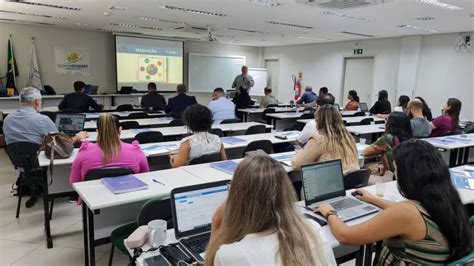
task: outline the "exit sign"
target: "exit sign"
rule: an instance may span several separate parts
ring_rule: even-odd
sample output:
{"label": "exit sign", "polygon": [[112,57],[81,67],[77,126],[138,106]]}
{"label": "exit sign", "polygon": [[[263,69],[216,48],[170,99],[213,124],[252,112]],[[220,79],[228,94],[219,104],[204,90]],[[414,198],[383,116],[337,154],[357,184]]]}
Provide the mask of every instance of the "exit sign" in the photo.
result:
{"label": "exit sign", "polygon": [[356,55],[364,54],[363,53],[363,49],[354,49],[354,52],[352,52]]}

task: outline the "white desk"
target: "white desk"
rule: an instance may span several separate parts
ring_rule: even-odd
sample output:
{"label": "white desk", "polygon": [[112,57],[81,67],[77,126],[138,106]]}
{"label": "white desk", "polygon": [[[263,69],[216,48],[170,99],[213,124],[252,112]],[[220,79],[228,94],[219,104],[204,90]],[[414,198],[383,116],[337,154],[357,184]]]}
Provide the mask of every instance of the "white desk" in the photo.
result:
{"label": "white desk", "polygon": [[[353,116],[356,113],[361,111],[340,111],[341,115],[341,116],[345,117],[349,116]],[[366,112],[366,116],[368,116],[371,114],[368,112]]]}
{"label": "white desk", "polygon": [[[52,107],[42,107],[40,110],[40,112],[60,112],[59,108],[56,106]],[[4,113],[4,115],[6,115],[18,111],[16,110],[20,107],[18,104],[17,108],[13,109],[1,109],[0,111]],[[115,111],[117,107],[115,106],[104,106],[101,112],[108,112]],[[139,108],[135,110],[143,110]]]}
{"label": "white desk", "polygon": [[349,132],[355,135],[373,134],[376,133],[384,133],[385,131],[385,126],[380,124],[375,124],[377,125],[372,125],[352,126],[348,126],[346,127]]}
{"label": "white desk", "polygon": [[[168,117],[151,117],[153,118],[137,119],[126,119],[120,120],[120,122],[135,121],[139,123],[140,127],[150,127],[165,126],[169,124],[173,119],[174,118]],[[97,129],[97,122],[95,121],[86,121],[84,125],[84,130],[93,130]]]}
{"label": "white desk", "polygon": [[[142,111],[123,111],[119,112],[110,112],[114,115],[116,115],[120,117],[121,118],[126,118],[132,113],[142,113]],[[86,119],[89,120],[97,120],[101,114],[101,112],[92,112],[88,113],[84,113],[86,114]],[[149,113],[147,114],[151,117],[159,117],[165,115],[165,113],[163,112],[158,112],[154,113]]]}
{"label": "white desk", "polygon": [[303,114],[303,112],[286,112],[282,113],[270,113],[265,115],[269,117],[272,119],[272,123],[275,129],[276,129],[276,121],[279,120],[296,120],[302,116]]}
{"label": "white desk", "polygon": [[[358,124],[364,119],[369,118],[373,118],[375,123],[384,123],[385,121],[384,119],[373,116],[362,116],[358,117],[343,117],[343,120],[346,121],[347,124]],[[314,119],[298,119],[297,122],[305,124]]]}
{"label": "white desk", "polygon": [[[248,121],[248,116],[254,114],[259,114],[263,113],[265,109],[269,109],[267,108],[248,108],[244,109],[238,109],[237,111],[243,114],[243,121],[246,122]],[[294,112],[296,111],[296,107],[270,107],[270,108],[275,110],[276,113],[287,112]],[[304,108],[299,108],[300,111],[304,110]]]}
{"label": "white desk", "polygon": [[457,135],[441,137],[430,138],[422,139],[430,143],[437,148],[443,155],[446,151],[449,155],[449,166],[452,167],[469,163],[469,156],[470,148],[474,146],[474,134],[466,134],[464,135]]}

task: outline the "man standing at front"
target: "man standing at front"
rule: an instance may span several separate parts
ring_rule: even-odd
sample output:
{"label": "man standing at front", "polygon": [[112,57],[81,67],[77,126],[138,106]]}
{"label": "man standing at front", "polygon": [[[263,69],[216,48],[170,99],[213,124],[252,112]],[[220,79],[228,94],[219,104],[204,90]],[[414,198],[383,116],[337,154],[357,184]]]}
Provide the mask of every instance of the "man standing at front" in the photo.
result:
{"label": "man standing at front", "polygon": [[241,69],[242,74],[239,75],[235,78],[233,83],[232,84],[232,88],[234,88],[236,89],[236,93],[239,93],[239,88],[242,87],[249,93],[251,88],[254,86],[254,81],[252,76],[248,75],[248,67],[244,65]]}

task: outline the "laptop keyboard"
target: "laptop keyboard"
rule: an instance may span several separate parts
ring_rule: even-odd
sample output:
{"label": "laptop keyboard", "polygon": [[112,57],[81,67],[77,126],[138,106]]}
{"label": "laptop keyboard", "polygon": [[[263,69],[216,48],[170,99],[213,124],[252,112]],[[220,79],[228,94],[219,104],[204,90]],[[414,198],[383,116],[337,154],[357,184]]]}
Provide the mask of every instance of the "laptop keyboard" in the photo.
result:
{"label": "laptop keyboard", "polygon": [[362,203],[358,201],[353,199],[347,198],[348,199],[344,199],[337,201],[331,202],[330,204],[336,211],[340,211],[357,206],[362,204]]}
{"label": "laptop keyboard", "polygon": [[203,253],[205,251],[210,238],[210,234],[204,234],[206,235],[201,235],[187,239],[185,239],[181,240],[182,243],[194,253],[197,254]]}

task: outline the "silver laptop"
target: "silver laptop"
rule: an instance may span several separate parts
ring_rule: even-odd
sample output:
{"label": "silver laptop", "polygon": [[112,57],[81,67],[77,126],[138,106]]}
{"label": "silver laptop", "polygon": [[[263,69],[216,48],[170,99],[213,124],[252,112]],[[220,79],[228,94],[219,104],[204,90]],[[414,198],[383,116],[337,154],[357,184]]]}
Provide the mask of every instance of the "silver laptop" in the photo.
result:
{"label": "silver laptop", "polygon": [[84,129],[84,125],[86,117],[86,115],[84,114],[59,114],[59,112],[56,116],[55,124],[58,129],[59,132],[63,132],[69,136],[73,136]]}
{"label": "silver laptop", "polygon": [[204,253],[208,244],[210,237],[211,226],[212,218],[217,208],[227,199],[228,193],[228,185],[229,180],[196,185],[186,187],[176,188],[171,191],[171,203],[174,227],[175,234],[176,238],[184,249],[196,259],[200,263],[204,263]]}
{"label": "silver laptop", "polygon": [[359,103],[360,111],[364,112],[368,112],[369,110],[367,104],[368,103]]}
{"label": "silver laptop", "polygon": [[377,212],[381,209],[377,207],[359,200],[354,197],[347,197],[344,187],[342,168],[341,164],[341,160],[332,160],[323,162],[309,164],[301,166],[301,178],[302,180],[306,207],[312,209],[324,203],[329,203],[337,212],[342,221],[348,221]]}

